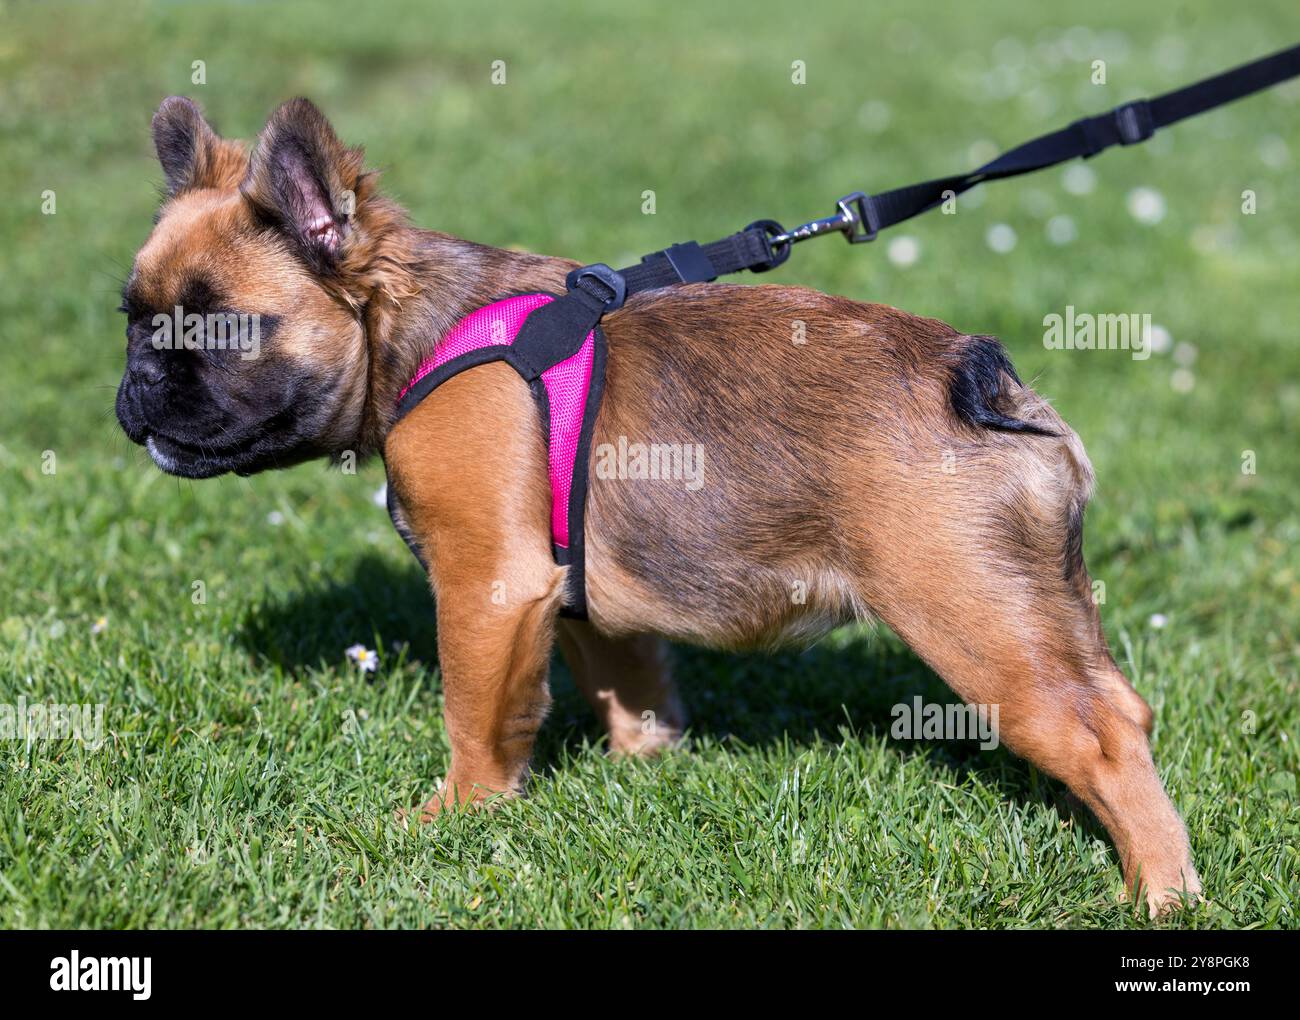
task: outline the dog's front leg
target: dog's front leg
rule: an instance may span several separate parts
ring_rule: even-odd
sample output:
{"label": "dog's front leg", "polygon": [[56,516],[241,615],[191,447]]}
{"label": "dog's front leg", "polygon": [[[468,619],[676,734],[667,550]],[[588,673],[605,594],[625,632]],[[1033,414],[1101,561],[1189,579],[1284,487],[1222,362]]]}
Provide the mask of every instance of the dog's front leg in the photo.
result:
{"label": "dog's front leg", "polygon": [[451,757],[447,776],[420,816],[426,821],[443,808],[521,791],[535,737],[549,706],[548,666],[566,573],[552,559],[549,528],[550,492],[536,411],[526,387],[508,365],[491,363],[463,373],[446,382],[398,425],[388,437],[385,454],[397,522],[427,565],[437,607],[438,645]]}
{"label": "dog's front leg", "polygon": [[420,818],[426,822],[444,807],[481,801],[497,794],[511,795],[522,790],[536,735],[549,708],[548,670],[559,590],[519,591],[512,599],[507,585],[504,599],[494,601],[491,593],[503,591],[499,579],[459,577],[454,584],[439,583],[438,642],[445,701],[445,721],[451,747],[450,767],[436,795],[424,807]]}

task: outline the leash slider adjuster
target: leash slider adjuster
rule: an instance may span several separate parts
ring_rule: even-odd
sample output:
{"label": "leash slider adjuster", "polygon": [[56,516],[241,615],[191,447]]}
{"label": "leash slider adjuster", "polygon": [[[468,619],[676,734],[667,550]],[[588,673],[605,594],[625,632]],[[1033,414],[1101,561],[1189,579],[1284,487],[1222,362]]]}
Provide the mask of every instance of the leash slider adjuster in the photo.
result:
{"label": "leash slider adjuster", "polygon": [[1118,131],[1120,143],[1125,146],[1140,143],[1152,137],[1155,131],[1149,100],[1137,100],[1122,105],[1114,110],[1115,123]]}

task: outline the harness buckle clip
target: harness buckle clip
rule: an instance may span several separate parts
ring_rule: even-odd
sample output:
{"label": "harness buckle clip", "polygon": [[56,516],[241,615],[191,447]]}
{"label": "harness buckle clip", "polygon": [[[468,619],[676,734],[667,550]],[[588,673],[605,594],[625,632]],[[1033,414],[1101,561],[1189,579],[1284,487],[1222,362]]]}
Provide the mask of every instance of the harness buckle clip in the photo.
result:
{"label": "harness buckle clip", "polygon": [[571,270],[566,277],[566,289],[571,292],[577,290],[582,281],[589,279],[594,280],[609,291],[609,295],[605,297],[584,288],[581,292],[601,302],[604,306],[602,314],[615,311],[623,306],[627,295],[627,283],[622,274],[603,263],[597,263]]}

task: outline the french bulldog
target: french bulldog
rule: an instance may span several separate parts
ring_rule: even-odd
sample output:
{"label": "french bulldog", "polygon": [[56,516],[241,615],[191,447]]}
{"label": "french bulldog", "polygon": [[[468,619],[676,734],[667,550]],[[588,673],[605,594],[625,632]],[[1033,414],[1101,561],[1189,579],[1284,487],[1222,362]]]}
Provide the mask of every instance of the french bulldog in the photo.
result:
{"label": "french bulldog", "polygon": [[[166,472],[192,479],[281,468],[312,459],[381,454],[386,465],[394,519],[426,565],[433,594],[451,754],[446,777],[414,819],[523,790],[535,736],[548,710],[548,663],[557,640],[618,753],[650,755],[680,740],[685,722],[665,651],[669,640],[733,649],[807,640],[846,620],[883,620],[968,703],[998,707],[999,739],[1086,802],[1115,841],[1129,891],[1155,914],[1201,894],[1184,825],[1163,789],[1148,746],[1153,712],[1117,667],[1104,638],[1082,552],[1082,525],[1094,475],[1078,437],[1043,399],[1021,383],[999,342],[885,306],[794,287],[697,283],[638,293],[604,320],[609,359],[594,439],[596,451],[667,441],[700,452],[692,479],[648,479],[591,471],[585,518],[587,621],[559,619],[567,571],[553,557],[544,437],[536,405],[520,376],[501,361],[455,375],[397,423],[397,395],[460,319],[506,293],[562,293],[573,260],[502,250],[415,227],[311,102],[297,98],[276,109],[251,147],[219,137],[190,99],[170,97],[151,122],[167,193],[124,289],[128,357],[116,404],[121,427]],[[158,342],[164,318],[185,334],[176,343]],[[257,327],[256,357],[244,339],[250,323]]]}

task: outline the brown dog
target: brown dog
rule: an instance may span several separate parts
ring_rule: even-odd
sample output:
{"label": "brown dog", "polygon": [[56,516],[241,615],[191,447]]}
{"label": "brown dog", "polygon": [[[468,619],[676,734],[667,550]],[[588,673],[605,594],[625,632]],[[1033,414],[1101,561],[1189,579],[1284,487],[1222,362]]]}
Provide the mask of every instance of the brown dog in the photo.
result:
{"label": "brown dog", "polygon": [[[892,309],[791,287],[698,284],[642,293],[604,320],[610,350],[604,399],[595,430],[596,449],[673,442],[703,451],[702,485],[592,475],[586,518],[588,622],[557,621],[566,570],[553,561],[548,525],[551,498],[538,411],[519,375],[500,361],[454,376],[393,427],[397,394],[458,318],[506,293],[562,290],[571,261],[498,250],[412,227],[310,102],[295,99],[276,110],[252,150],[217,137],[190,100],[171,97],[154,116],[153,133],[169,193],[125,287],[129,359],[116,404],[122,426],[166,471],[190,477],[259,470],[345,452],[383,453],[399,520],[430,569],[452,756],[447,778],[422,814],[520,789],[548,702],[547,666],[556,637],[618,752],[647,754],[678,739],[684,722],[667,666],[665,638],[731,649],[809,637],[843,620],[882,618],[967,702],[999,706],[1001,738],[1015,751],[1070,786],[1112,834],[1131,890],[1142,884],[1153,913],[1200,889],[1183,824],[1161,786],[1147,744],[1153,716],[1108,653],[1081,553],[1082,518],[1093,474],[1078,438],[1046,403],[1018,381],[998,342]],[[257,313],[262,326],[259,357],[208,349],[157,350],[149,320],[178,306],[199,313]]]}

